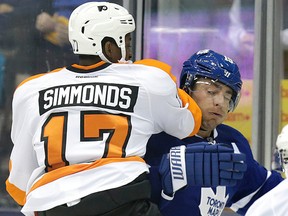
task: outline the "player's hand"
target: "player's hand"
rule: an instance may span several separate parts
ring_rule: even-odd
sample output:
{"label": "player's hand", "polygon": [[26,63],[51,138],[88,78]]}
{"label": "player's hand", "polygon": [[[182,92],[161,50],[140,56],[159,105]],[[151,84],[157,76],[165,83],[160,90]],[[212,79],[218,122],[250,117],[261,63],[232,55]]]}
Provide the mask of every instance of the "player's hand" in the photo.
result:
{"label": "player's hand", "polygon": [[246,159],[246,155],[241,153],[234,153],[233,148],[226,144],[221,143],[211,144],[204,142],[190,144],[186,146],[180,146],[171,148],[170,153],[163,156],[159,170],[161,176],[163,192],[162,196],[167,199],[172,199],[175,192],[187,185],[190,186],[213,187],[220,186],[234,186],[238,181],[242,179],[247,168]]}

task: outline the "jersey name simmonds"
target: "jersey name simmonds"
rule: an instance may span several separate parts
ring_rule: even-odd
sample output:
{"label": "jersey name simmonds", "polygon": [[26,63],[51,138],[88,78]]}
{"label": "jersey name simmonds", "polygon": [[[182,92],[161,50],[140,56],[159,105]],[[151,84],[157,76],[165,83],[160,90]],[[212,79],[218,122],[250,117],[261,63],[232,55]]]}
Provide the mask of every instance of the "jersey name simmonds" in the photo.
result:
{"label": "jersey name simmonds", "polygon": [[85,83],[81,84],[67,85],[61,86],[57,86],[39,91],[39,111],[40,115],[54,108],[70,106],[93,106],[123,111],[129,112],[133,112],[134,107],[137,99],[138,91],[139,87],[135,86],[119,84],[101,83]]}

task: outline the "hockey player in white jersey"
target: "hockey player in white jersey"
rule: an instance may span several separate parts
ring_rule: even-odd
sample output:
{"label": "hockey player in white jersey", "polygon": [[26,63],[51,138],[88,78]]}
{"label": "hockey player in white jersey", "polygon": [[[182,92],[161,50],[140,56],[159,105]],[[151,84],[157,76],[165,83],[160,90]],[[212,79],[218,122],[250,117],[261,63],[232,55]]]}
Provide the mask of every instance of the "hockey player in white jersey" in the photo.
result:
{"label": "hockey player in white jersey", "polygon": [[49,73],[40,74],[27,79],[20,84],[15,91],[13,99],[13,119],[11,137],[14,145],[10,158],[10,173],[6,183],[7,190],[14,200],[23,207],[21,211],[26,215],[64,216],[97,215],[113,216],[160,215],[158,208],[150,202],[150,184],[146,177],[148,166],[142,158],[145,154],[147,142],[151,135],[163,131],[176,137],[183,138],[194,134],[199,130],[202,116],[201,111],[192,99],[184,92],[177,93],[176,84],[166,72],[156,67],[137,64],[126,64],[131,57],[131,33],[135,28],[134,20],[127,10],[116,4],[101,2],[92,2],[81,5],[74,10],[69,20],[69,38],[75,54],[79,55],[79,64],[57,69]]}
{"label": "hockey player in white jersey", "polygon": [[287,207],[288,197],[287,193],[288,189],[288,178],[287,180],[288,172],[288,125],[283,127],[281,132],[278,136],[276,143],[276,146],[278,150],[281,163],[286,179],[284,180],[273,189],[254,202],[254,203],[248,210],[246,216],[286,216],[288,213],[288,205]]}

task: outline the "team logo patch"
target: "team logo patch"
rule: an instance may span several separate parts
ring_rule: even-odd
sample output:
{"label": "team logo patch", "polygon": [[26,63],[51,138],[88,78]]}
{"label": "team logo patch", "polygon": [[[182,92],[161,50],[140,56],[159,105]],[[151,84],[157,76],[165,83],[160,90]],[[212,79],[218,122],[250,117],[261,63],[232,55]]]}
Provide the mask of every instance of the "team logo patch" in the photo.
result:
{"label": "team logo patch", "polygon": [[199,207],[200,211],[202,216],[220,216],[222,212],[225,207],[229,195],[228,194],[225,198],[226,192],[226,187],[222,186],[218,186],[216,189],[216,195],[214,192],[212,188],[202,188],[201,191],[201,201]]}

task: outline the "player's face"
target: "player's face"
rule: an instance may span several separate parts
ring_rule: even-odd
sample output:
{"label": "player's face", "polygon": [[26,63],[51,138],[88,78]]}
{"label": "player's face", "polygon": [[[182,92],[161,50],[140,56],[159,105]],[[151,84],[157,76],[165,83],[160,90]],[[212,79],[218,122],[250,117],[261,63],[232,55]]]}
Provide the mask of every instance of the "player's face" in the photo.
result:
{"label": "player's face", "polygon": [[[107,51],[109,52],[109,58],[108,58],[111,62],[116,63],[120,60],[122,56],[121,51],[121,50],[116,44],[112,44],[110,47],[111,50]],[[131,60],[132,56],[131,43],[131,35],[129,32],[125,37],[125,45],[126,53],[125,60]]]}
{"label": "player's face", "polygon": [[209,136],[215,127],[220,124],[226,119],[228,112],[229,108],[229,104],[232,96],[232,89],[226,86],[221,83],[213,81],[209,79],[200,78],[196,83],[193,90],[189,94],[196,102],[202,111],[202,123],[200,131],[202,135]]}

